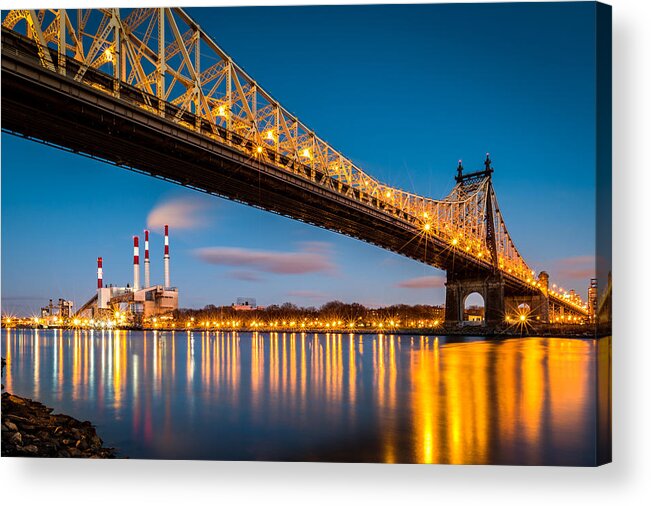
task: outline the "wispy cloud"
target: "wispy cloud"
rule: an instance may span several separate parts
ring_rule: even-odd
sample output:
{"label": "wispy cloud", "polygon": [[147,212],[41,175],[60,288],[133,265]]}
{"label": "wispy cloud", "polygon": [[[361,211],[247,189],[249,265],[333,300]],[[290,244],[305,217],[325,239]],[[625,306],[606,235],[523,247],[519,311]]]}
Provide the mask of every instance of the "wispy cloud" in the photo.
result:
{"label": "wispy cloud", "polygon": [[423,276],[400,281],[396,286],[401,288],[416,289],[424,289],[441,288],[445,286],[445,278],[441,276]]}
{"label": "wispy cloud", "polygon": [[162,227],[166,224],[175,229],[187,229],[198,228],[207,225],[208,221],[207,212],[213,204],[210,203],[207,198],[197,194],[178,197],[169,198],[159,203],[149,214],[147,220],[148,227],[153,228],[158,228]]}
{"label": "wispy cloud", "polygon": [[262,277],[257,273],[252,271],[244,270],[234,270],[229,273],[229,275],[231,278],[243,281],[257,282],[262,280]]}
{"label": "wispy cloud", "polygon": [[572,280],[585,280],[595,276],[595,257],[590,255],[570,257],[555,261],[552,270],[553,277],[557,277]]}
{"label": "wispy cloud", "polygon": [[304,299],[319,300],[323,300],[328,297],[328,294],[319,291],[303,290],[296,290],[287,292],[288,296],[300,298]]}
{"label": "wispy cloud", "polygon": [[210,264],[243,267],[254,271],[278,274],[286,274],[293,275],[315,273],[335,274],[336,269],[331,260],[331,247],[328,243],[311,242],[303,243],[298,251],[283,252],[223,247],[208,247],[195,250],[195,254],[203,261]]}

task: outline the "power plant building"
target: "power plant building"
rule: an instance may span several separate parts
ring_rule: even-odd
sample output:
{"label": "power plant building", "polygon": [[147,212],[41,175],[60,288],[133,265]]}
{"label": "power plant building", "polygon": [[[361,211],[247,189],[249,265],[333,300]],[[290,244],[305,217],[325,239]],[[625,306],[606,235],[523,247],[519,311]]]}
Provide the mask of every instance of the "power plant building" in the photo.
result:
{"label": "power plant building", "polygon": [[134,235],[133,252],[133,284],[125,287],[109,285],[104,287],[103,276],[103,257],[97,257],[97,293],[85,305],[80,308],[77,314],[89,311],[92,318],[111,317],[116,313],[132,315],[134,321],[167,315],[178,308],[178,289],[170,284],[169,228],[165,224],[164,269],[164,284],[150,286],[149,230],[145,230],[144,271],[144,286],[140,281],[140,270],[139,237]]}

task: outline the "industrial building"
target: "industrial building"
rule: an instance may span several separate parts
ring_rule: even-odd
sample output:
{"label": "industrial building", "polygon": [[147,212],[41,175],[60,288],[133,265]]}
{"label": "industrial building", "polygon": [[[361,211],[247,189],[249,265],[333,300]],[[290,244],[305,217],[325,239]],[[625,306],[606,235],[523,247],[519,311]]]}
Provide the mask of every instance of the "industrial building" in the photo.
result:
{"label": "industrial building", "polygon": [[262,310],[265,308],[262,306],[258,306],[255,298],[247,297],[238,297],[235,303],[231,305],[233,309],[240,311]]}
{"label": "industrial building", "polygon": [[178,309],[178,289],[170,285],[169,227],[165,224],[164,245],[164,284],[150,285],[149,229],[144,231],[144,285],[140,281],[139,236],[133,236],[133,284],[124,286],[104,285],[103,276],[103,257],[97,257],[97,290],[95,295],[77,311],[77,316],[85,316],[96,319],[106,318],[111,319],[115,318],[135,324],[142,323],[143,319],[158,317],[163,317]]}
{"label": "industrial building", "polygon": [[53,304],[53,300],[49,299],[49,305],[41,308],[40,318],[44,320],[47,323],[51,323],[72,317],[72,309],[74,305],[74,301],[59,298],[57,305]]}

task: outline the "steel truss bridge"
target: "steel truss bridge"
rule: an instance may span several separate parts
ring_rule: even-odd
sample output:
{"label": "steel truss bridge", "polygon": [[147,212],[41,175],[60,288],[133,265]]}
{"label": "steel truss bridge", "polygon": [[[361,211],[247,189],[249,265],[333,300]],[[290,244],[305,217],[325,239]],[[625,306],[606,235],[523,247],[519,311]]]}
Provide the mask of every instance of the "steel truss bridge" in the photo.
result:
{"label": "steel truss bridge", "polygon": [[401,190],[378,181],[322,139],[288,111],[227,55],[182,8],[146,8],[142,9],[7,10],[2,21],[2,130],[137,171],[351,236],[447,271],[446,321],[452,325],[463,320],[463,304],[468,294],[478,291],[485,299],[487,322],[498,323],[525,306],[541,321],[574,321],[587,315],[587,306],[577,298],[550,287],[546,272],[536,276],[521,256],[509,234],[492,185],[492,167],[488,155],[483,170],[465,174],[460,162],[454,187],[447,197],[437,200]]}

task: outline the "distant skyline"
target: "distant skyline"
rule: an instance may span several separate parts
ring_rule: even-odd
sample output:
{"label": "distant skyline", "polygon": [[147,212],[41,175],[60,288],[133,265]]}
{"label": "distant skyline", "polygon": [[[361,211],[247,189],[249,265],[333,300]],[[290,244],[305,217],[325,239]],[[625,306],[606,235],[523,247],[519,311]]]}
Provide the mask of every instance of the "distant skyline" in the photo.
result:
{"label": "distant skyline", "polygon": [[[387,6],[190,8],[185,9],[224,50],[285,107],[370,174],[387,183],[434,198],[444,197],[452,187],[458,158],[468,170],[480,169],[486,152],[492,153],[494,186],[509,232],[530,267],[550,272],[551,281],[586,296],[589,280],[594,274],[595,224],[595,7],[593,2],[528,4],[456,4]],[[2,133],[2,311],[18,314],[33,314],[51,298],[73,299],[78,307],[94,294],[97,256],[104,257],[104,282],[122,285],[132,282],[132,236],[150,228],[152,282],[162,282],[162,225],[170,224],[172,285],[180,287],[180,307],[232,304],[238,296],[255,297],[261,305],[287,302],[315,307],[333,299],[373,306],[405,303],[443,304],[445,272],[365,243],[250,207],[217,198]]]}

